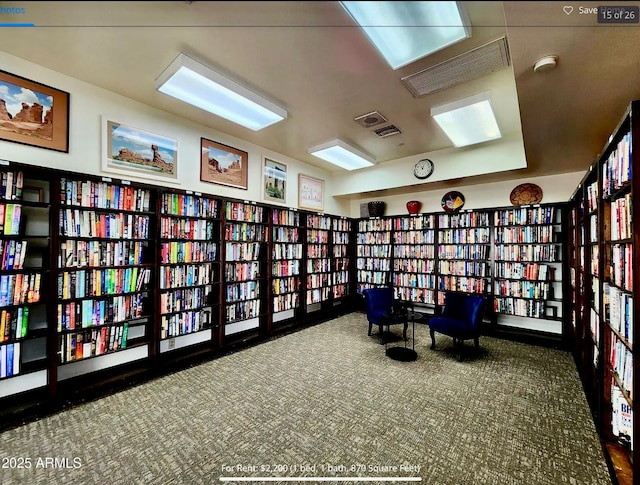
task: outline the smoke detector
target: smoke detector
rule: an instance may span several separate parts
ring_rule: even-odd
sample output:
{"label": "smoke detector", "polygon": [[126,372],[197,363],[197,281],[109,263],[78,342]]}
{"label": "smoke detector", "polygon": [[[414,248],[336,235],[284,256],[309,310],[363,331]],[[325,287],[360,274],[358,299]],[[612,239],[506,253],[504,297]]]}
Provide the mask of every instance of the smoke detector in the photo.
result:
{"label": "smoke detector", "polygon": [[355,121],[363,127],[366,128],[370,128],[377,125],[387,122],[387,120],[382,114],[377,111],[372,111],[372,112],[356,117]]}
{"label": "smoke detector", "polygon": [[383,138],[394,135],[401,134],[401,130],[394,125],[388,125],[383,127],[373,130],[376,134],[377,135]]}
{"label": "smoke detector", "polygon": [[557,64],[558,58],[557,56],[545,56],[540,59],[534,63],[533,68],[534,72],[544,72],[549,71],[555,68]]}

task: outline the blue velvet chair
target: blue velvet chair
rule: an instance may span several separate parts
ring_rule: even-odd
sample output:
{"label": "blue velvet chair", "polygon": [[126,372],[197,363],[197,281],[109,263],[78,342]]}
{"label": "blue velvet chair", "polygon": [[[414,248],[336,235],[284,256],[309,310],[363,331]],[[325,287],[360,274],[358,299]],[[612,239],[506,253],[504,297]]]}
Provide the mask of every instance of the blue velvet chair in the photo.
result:
{"label": "blue velvet chair", "polygon": [[441,316],[432,318],[429,323],[432,344],[431,349],[435,349],[435,333],[437,332],[451,337],[458,353],[458,360],[462,361],[463,348],[465,340],[474,340],[476,350],[479,350],[479,340],[481,327],[486,301],[483,296],[463,293],[452,292],[448,292],[445,296],[445,305]]}
{"label": "blue velvet chair", "polygon": [[403,337],[405,341],[407,340],[408,318],[407,310],[403,303],[395,299],[393,287],[376,287],[366,289],[361,293],[364,295],[367,318],[369,324],[368,335],[371,335],[373,325],[379,326],[379,335],[382,337],[385,325],[388,329],[391,325],[400,324],[404,325],[403,333]]}

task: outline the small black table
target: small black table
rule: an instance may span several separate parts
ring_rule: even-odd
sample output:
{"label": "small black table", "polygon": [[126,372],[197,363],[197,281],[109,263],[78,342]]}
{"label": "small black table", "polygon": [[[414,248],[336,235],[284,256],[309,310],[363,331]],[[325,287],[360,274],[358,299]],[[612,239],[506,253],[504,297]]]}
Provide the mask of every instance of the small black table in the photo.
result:
{"label": "small black table", "polygon": [[394,360],[405,362],[415,361],[417,358],[417,353],[415,350],[415,323],[423,318],[422,313],[408,310],[407,317],[407,321],[411,323],[412,329],[411,347],[408,346],[408,340],[405,333],[404,344],[402,347],[398,346],[390,347],[386,346],[385,352],[388,357]]}

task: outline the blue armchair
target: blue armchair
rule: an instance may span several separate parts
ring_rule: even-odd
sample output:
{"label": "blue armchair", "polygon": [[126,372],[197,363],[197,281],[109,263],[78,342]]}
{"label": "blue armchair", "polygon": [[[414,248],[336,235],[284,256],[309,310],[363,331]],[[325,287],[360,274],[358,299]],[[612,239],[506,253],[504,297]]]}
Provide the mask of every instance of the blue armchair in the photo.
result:
{"label": "blue armchair", "polygon": [[476,350],[479,349],[480,328],[483,317],[486,301],[483,296],[462,293],[448,292],[445,297],[445,305],[441,316],[432,318],[429,323],[431,340],[431,349],[435,349],[435,331],[453,338],[453,342],[457,349],[458,355],[458,360],[462,362],[462,353],[464,344],[464,340],[474,340]]}
{"label": "blue armchair", "polygon": [[401,302],[395,299],[393,287],[377,287],[363,290],[367,319],[369,324],[368,335],[371,335],[373,325],[379,325],[379,335],[382,336],[384,328],[396,324],[403,324],[404,328],[403,333],[403,337],[405,341],[407,340],[408,318],[407,310]]}

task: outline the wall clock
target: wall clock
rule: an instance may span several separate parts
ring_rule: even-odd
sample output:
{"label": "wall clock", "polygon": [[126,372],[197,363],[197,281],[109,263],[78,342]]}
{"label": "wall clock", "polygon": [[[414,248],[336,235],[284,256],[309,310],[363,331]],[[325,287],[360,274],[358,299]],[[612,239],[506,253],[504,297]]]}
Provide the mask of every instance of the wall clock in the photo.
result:
{"label": "wall clock", "polygon": [[512,205],[533,204],[541,202],[543,195],[542,189],[538,185],[531,183],[524,183],[515,187],[510,194],[510,201]]}
{"label": "wall clock", "polygon": [[432,175],[434,170],[434,163],[429,159],[422,159],[415,164],[413,171],[415,177],[419,179],[425,179]]}
{"label": "wall clock", "polygon": [[441,205],[443,209],[447,212],[455,212],[459,210],[464,206],[465,200],[463,194],[457,191],[450,191],[444,195],[441,201]]}

